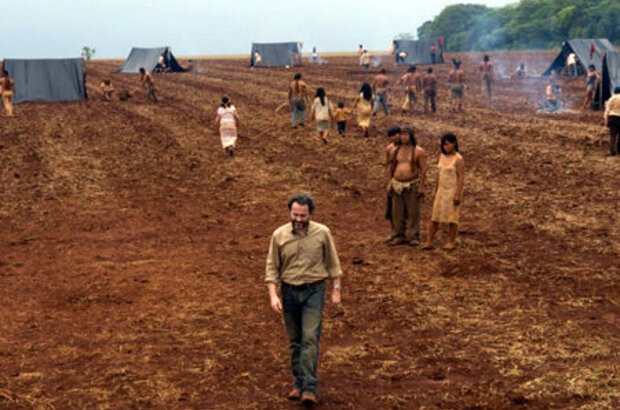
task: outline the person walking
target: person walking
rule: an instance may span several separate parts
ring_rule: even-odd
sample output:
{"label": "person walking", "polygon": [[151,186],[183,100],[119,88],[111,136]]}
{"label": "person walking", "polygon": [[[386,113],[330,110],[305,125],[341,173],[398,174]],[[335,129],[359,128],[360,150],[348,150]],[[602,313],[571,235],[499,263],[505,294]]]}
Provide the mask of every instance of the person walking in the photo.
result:
{"label": "person walking", "polygon": [[373,115],[375,115],[380,107],[382,107],[386,116],[389,115],[388,100],[388,92],[389,80],[386,74],[386,69],[381,69],[380,73],[375,76],[372,87],[373,94],[375,95],[375,101],[373,111]]}
{"label": "person walking", "polygon": [[[341,279],[343,275],[333,238],[328,227],[311,220],[315,206],[313,199],[308,194],[295,194],[288,200],[288,207],[290,222],[276,229],[272,235],[266,263],[266,279],[271,307],[275,312],[283,314],[286,331],[288,337],[293,377],[293,389],[288,395],[288,399],[293,401],[300,400],[307,407],[318,403],[317,393],[318,383],[317,371],[323,307],[326,290],[326,279],[330,278],[333,284],[330,297],[333,305],[339,305],[341,301]],[[277,284],[280,283],[280,297],[277,292]]]}
{"label": "person walking", "polygon": [[289,91],[288,96],[291,109],[292,123],[292,127],[295,128],[299,125],[303,127],[305,125],[306,115],[306,104],[308,99],[307,94],[307,88],[306,84],[302,79],[302,74],[297,72],[289,85]]}
{"label": "person walking", "polygon": [[154,103],[158,103],[158,98],[156,94],[155,87],[154,79],[151,73],[146,72],[145,68],[141,67],[139,70],[140,74],[140,81],[141,85],[145,87],[147,91],[147,99]]}
{"label": "person walking", "polygon": [[353,103],[353,105],[357,110],[357,121],[358,125],[361,129],[365,137],[368,137],[372,111],[372,99],[373,95],[371,86],[367,83],[363,83],[356,98]]}
{"label": "person walking", "polygon": [[234,157],[234,151],[236,146],[237,134],[240,122],[238,113],[234,105],[230,102],[228,97],[224,96],[221,100],[221,104],[218,108],[215,123],[219,130],[221,143],[225,151],[230,157]]}
{"label": "person walking", "polygon": [[479,66],[479,71],[481,76],[482,86],[486,88],[486,91],[489,101],[492,97],[492,84],[494,80],[494,74],[493,65],[490,61],[489,55],[484,55],[482,61]]}
{"label": "person walking", "polygon": [[451,133],[447,133],[442,136],[441,141],[441,152],[438,163],[438,174],[434,193],[434,197],[431,220],[428,237],[423,249],[428,250],[433,249],[432,243],[438,229],[440,223],[447,223],[449,226],[449,239],[442,249],[449,250],[454,248],[458,229],[460,205],[463,198],[464,172],[464,162],[463,158],[459,152],[457,137]]}
{"label": "person walking", "polygon": [[610,136],[610,155],[613,156],[617,155],[620,151],[620,86],[616,86],[614,89],[614,94],[606,103],[604,117],[605,125],[609,128]]}
{"label": "person walking", "polygon": [[325,145],[329,144],[327,139],[331,123],[334,117],[332,104],[327,97],[324,88],[317,88],[316,94],[310,113],[310,118],[315,118],[317,125],[317,130],[320,138]]}
{"label": "person walking", "polygon": [[410,109],[412,109],[416,101],[416,92],[422,89],[422,83],[421,78],[417,70],[416,66],[410,66],[407,71],[407,73],[400,77],[393,87],[400,86],[398,85],[403,84],[405,88],[404,92],[405,96],[403,103],[401,107],[403,114],[407,112]]}
{"label": "person walking", "polygon": [[9,73],[3,69],[2,76],[0,79],[0,92],[2,96],[3,105],[5,110],[5,115],[9,117],[13,117],[13,108],[12,99],[14,95],[15,89],[15,85],[14,80],[10,78]]}
{"label": "person walking", "polygon": [[464,82],[464,73],[461,67],[461,61],[453,60],[454,67],[449,73],[448,78],[448,82],[450,86],[453,103],[452,111],[455,112],[459,111],[463,111],[462,103],[464,96],[464,91],[465,87]]}
{"label": "person walking", "polygon": [[436,106],[437,84],[437,79],[433,71],[433,67],[428,67],[427,71],[422,80],[423,87],[424,91],[424,113],[428,112],[429,102],[432,112],[435,113],[436,111]]}

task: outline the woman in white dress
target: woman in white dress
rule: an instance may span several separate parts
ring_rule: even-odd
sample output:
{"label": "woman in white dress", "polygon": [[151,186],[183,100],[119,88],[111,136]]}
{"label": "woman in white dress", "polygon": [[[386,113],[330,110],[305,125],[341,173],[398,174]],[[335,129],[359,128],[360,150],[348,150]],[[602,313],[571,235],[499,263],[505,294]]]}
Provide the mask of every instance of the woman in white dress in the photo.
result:
{"label": "woman in white dress", "polygon": [[239,117],[236,108],[230,102],[228,97],[223,96],[221,105],[218,107],[216,121],[216,125],[219,129],[221,142],[222,146],[227,154],[232,157],[233,156],[237,138],[237,132],[239,125]]}

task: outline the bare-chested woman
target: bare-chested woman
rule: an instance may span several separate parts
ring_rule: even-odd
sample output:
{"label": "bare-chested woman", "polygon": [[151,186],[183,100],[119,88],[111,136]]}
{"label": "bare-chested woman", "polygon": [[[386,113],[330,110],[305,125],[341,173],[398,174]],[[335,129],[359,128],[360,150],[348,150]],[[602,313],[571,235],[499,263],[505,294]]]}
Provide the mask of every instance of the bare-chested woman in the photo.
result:
{"label": "bare-chested woman", "polygon": [[412,246],[420,245],[420,203],[424,193],[423,189],[426,176],[426,152],[416,144],[415,134],[413,128],[408,128],[403,131],[397,125],[388,130],[388,137],[399,135],[399,140],[386,148],[387,168],[389,181],[388,186],[388,192],[392,200],[392,218],[393,234],[388,243],[392,246],[408,243]]}
{"label": "bare-chested woman", "polygon": [[306,105],[308,101],[307,90],[307,85],[302,79],[302,73],[296,73],[289,86],[289,91],[288,96],[291,108],[292,122],[292,127],[296,128],[298,125],[303,127],[305,125],[306,115]]}
{"label": "bare-chested woman", "polygon": [[394,87],[403,84],[405,88],[405,98],[401,108],[403,113],[405,113],[410,109],[412,109],[416,101],[416,92],[422,89],[422,84],[421,77],[417,71],[416,66],[412,66],[408,68],[407,73],[400,77],[398,81],[394,85]]}
{"label": "bare-chested woman", "polygon": [[448,81],[450,85],[451,93],[453,101],[453,111],[463,111],[462,106],[462,100],[464,96],[464,71],[460,68],[461,64],[461,61],[453,60],[454,67],[449,73],[448,77]]}

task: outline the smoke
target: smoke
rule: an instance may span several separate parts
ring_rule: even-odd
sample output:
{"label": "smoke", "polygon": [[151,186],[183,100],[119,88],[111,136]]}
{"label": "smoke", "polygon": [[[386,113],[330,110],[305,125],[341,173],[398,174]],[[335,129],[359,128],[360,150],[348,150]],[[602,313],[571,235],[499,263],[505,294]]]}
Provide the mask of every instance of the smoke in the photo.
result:
{"label": "smoke", "polygon": [[383,62],[383,57],[376,56],[372,56],[374,57],[371,57],[371,66],[374,68],[381,66]]}

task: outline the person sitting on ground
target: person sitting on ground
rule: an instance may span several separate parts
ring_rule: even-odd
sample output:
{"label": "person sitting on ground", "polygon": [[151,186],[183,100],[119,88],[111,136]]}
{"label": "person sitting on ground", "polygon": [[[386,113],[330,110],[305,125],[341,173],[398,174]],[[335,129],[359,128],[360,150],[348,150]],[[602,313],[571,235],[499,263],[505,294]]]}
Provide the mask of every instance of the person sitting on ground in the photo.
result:
{"label": "person sitting on ground", "polygon": [[606,103],[604,115],[604,119],[605,125],[609,128],[610,138],[610,155],[613,156],[617,155],[620,151],[620,86],[616,86],[614,89],[614,94]]}
{"label": "person sitting on ground", "polygon": [[372,88],[369,83],[363,83],[353,104],[357,111],[357,121],[358,125],[361,129],[365,137],[368,137],[372,111],[372,99],[373,97]]}
{"label": "person sitting on ground", "polygon": [[462,103],[464,96],[464,91],[465,87],[464,82],[464,73],[461,67],[461,61],[453,60],[454,68],[449,72],[448,79],[448,83],[450,84],[451,94],[453,102],[453,107],[452,109],[454,112],[459,111],[463,111]]}
{"label": "person sitting on ground", "polygon": [[527,76],[527,73],[524,62],[523,64],[522,62],[517,68],[511,75],[512,78],[523,78]]}
{"label": "person sitting on ground", "polygon": [[331,103],[327,97],[324,88],[321,87],[317,89],[314,101],[310,111],[310,118],[315,118],[317,125],[317,130],[320,138],[324,144],[329,144],[327,139],[331,123],[330,122],[333,118],[333,108]]}
{"label": "person sitting on ground", "polygon": [[441,152],[438,163],[438,174],[434,193],[434,197],[431,220],[427,241],[424,245],[423,249],[428,250],[433,249],[433,240],[441,223],[447,223],[449,226],[449,237],[448,242],[442,247],[446,250],[450,250],[454,248],[458,229],[460,205],[463,199],[463,193],[465,166],[464,160],[459,151],[457,138],[454,134],[449,133],[442,135],[441,142]]}
{"label": "person sitting on ground", "polygon": [[599,74],[596,70],[594,65],[589,65],[588,68],[586,87],[586,91],[584,99],[582,106],[582,109],[586,109],[592,102],[594,98],[597,88],[601,78]]}
{"label": "person sitting on ground", "polygon": [[337,124],[338,134],[345,137],[346,129],[346,123],[348,115],[351,114],[352,110],[348,108],[345,108],[345,103],[341,101],[337,103],[337,107],[334,111],[334,119]]}
{"label": "person sitting on ground", "polygon": [[233,158],[237,139],[237,134],[240,122],[238,113],[234,105],[233,106],[228,97],[224,96],[222,98],[220,106],[218,108],[215,122],[220,134],[220,138],[222,146],[226,154]]}
{"label": "person sitting on ground", "polygon": [[115,91],[115,89],[111,82],[111,80],[107,79],[103,79],[99,87],[101,91],[102,95],[102,99],[105,101],[111,101],[113,95]]}

